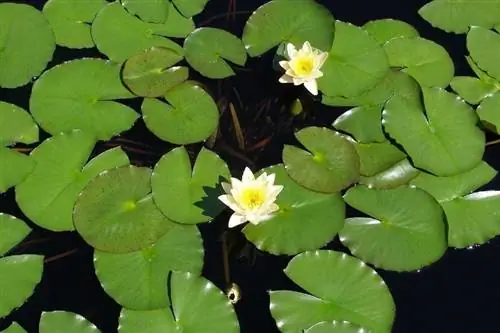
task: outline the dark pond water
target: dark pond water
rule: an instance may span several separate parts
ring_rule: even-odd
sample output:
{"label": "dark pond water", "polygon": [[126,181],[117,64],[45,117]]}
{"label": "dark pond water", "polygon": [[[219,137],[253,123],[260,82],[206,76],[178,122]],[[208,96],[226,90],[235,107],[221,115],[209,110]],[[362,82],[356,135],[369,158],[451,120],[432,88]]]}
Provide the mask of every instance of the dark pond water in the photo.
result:
{"label": "dark pond water", "polygon": [[[451,250],[438,262],[420,272],[410,273],[396,273],[378,270],[391,290],[397,306],[397,316],[393,331],[398,333],[499,332],[498,315],[500,308],[500,239],[495,239],[480,247],[468,250]],[[272,55],[257,59],[251,59],[246,69],[239,70],[237,77],[221,81],[211,81],[192,74],[193,78],[205,83],[224,111],[221,121],[221,138],[213,148],[228,162],[234,174],[239,174],[246,164],[256,169],[280,162],[281,152],[284,143],[293,143],[293,130],[310,125],[328,125],[344,110],[323,107],[303,94],[306,113],[292,120],[286,110],[291,101],[302,95],[304,90],[288,85],[281,85],[277,83],[278,74],[271,69]],[[36,332],[41,311],[64,310],[79,313],[97,325],[105,333],[116,332],[120,307],[103,292],[93,272],[92,249],[75,233],[50,233],[32,225],[34,231],[23,245],[15,249],[12,253],[40,253],[47,257],[43,279],[30,301],[6,318],[0,320],[0,331],[16,320],[30,332]],[[243,239],[237,233],[231,236],[237,240],[237,250],[231,254],[231,277],[242,289],[243,297],[236,307],[242,332],[278,332],[268,309],[267,290],[298,289],[282,272],[290,258],[266,255],[245,244]],[[434,29],[418,16],[417,11],[427,0],[402,1],[396,6],[392,0],[367,1],[363,0],[336,1],[322,0],[338,19],[360,25],[369,20],[390,17],[406,21],[417,27],[423,37],[436,41],[445,47],[454,59],[458,76],[471,74],[464,58],[466,53],[464,36],[456,36]],[[196,18],[197,23],[223,28],[239,35],[250,11],[263,4],[266,0],[211,0],[204,13]],[[146,131],[143,122],[139,121],[132,130],[111,141],[110,145],[122,144],[135,164],[152,166],[171,146],[157,139]],[[228,214],[209,225],[201,225],[206,251],[204,275],[221,288],[225,287],[220,236],[226,226]],[[31,86],[12,90],[0,89],[0,100],[11,102],[27,109]],[[227,106],[228,100],[235,105],[246,139],[246,152],[238,148]],[[78,57],[100,55],[96,50],[80,51],[58,48],[51,66]],[[13,190],[0,197],[0,211],[23,218],[14,201]],[[492,146],[487,148],[486,159],[496,169],[500,169],[500,147]],[[225,18],[230,2],[235,5],[237,13],[234,20]],[[41,9],[45,1],[41,0],[11,1],[29,3]],[[328,245],[329,249],[344,250],[335,239]],[[96,148],[96,154],[110,147],[102,144]],[[500,181],[494,181],[487,188],[500,188]],[[194,144],[190,149],[195,153],[202,146]],[[140,100],[131,104],[139,111]]]}

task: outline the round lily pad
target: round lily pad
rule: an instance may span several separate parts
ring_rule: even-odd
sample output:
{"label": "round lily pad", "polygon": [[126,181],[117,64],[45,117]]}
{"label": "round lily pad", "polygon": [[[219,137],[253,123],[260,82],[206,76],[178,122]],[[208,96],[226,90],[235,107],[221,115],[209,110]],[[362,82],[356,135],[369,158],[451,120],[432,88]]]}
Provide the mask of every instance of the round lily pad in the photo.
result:
{"label": "round lily pad", "polygon": [[122,84],[120,78],[120,65],[103,59],[78,59],[53,67],[42,75],[35,83],[30,100],[30,110],[37,123],[46,131],[53,135],[75,129],[79,129],[94,135],[101,140],[108,140],[113,136],[131,128],[138,117],[137,113],[131,108],[111,100],[116,99],[134,97]]}
{"label": "round lily pad", "polygon": [[175,270],[190,272],[201,275],[204,257],[203,242],[198,229],[194,226],[184,226],[170,222],[166,233],[154,244],[137,251],[126,253],[110,253],[95,251],[94,258],[95,272],[104,290],[118,303],[127,309],[144,310],[159,309],[169,306],[170,302],[168,298],[167,280],[169,272]]}
{"label": "round lily pad", "polygon": [[56,0],[48,0],[43,7],[43,13],[53,30],[55,35],[56,44],[70,48],[91,48],[95,46],[92,38],[90,25],[99,11],[108,3],[106,0],[92,0],[78,1]]}
{"label": "round lily pad", "polygon": [[247,58],[247,54],[244,46],[241,40],[227,31],[214,28],[199,28],[191,33],[185,40],[184,44],[186,61],[197,71],[208,78],[219,79],[229,77],[235,74],[231,67],[226,60],[241,66],[245,65]]}
{"label": "round lily pad", "polygon": [[350,189],[345,195],[344,199],[348,205],[372,217],[368,218],[363,217],[347,219],[344,226],[339,235],[343,244],[349,248],[352,254],[371,264],[384,269],[398,271],[410,271],[419,269],[436,261],[445,253],[447,246],[444,216],[442,209],[436,200],[426,192],[417,188],[373,189],[360,185]]}
{"label": "round lily pad", "polygon": [[[31,152],[30,156],[36,164],[32,173],[20,184],[16,188],[16,200],[23,213],[39,226],[54,231],[65,231],[74,230],[73,221],[73,208],[79,194],[90,181],[102,171],[130,164],[127,156],[119,147],[109,150],[97,156],[85,165],[94,147],[95,141],[92,137],[79,130],[68,134],[61,134],[48,139]],[[64,159],[59,158],[64,155]]]}
{"label": "round lily pad", "polygon": [[267,168],[261,171],[270,174],[274,173],[276,177],[275,183],[284,186],[283,190],[279,195],[276,202],[280,209],[272,218],[257,225],[247,224],[243,230],[245,237],[261,250],[277,255],[285,254],[290,255],[309,250],[320,248],[333,239],[337,233],[342,228],[345,215],[345,205],[339,193],[327,194],[311,191],[295,183],[287,174],[282,164]]}
{"label": "round lily pad", "polygon": [[75,228],[85,241],[98,250],[105,252],[125,253],[139,250],[154,243],[169,230],[171,223],[154,204],[152,197],[150,180],[152,171],[148,168],[129,166],[116,168],[112,170],[103,172],[91,181],[80,194],[75,205],[73,216]]}
{"label": "round lily pad", "polygon": [[500,86],[496,86],[490,83],[486,82],[474,77],[461,76],[457,76],[451,81],[450,85],[455,92],[467,102],[474,105],[478,104],[487,97],[492,95],[500,90]]}
{"label": "round lily pad", "polygon": [[136,333],[145,330],[149,333],[179,332],[179,327],[174,318],[170,308],[166,308],[154,310],[133,310],[125,308],[122,308],[119,319],[118,333]]}
{"label": "round lily pad", "polygon": [[376,272],[359,260],[342,253],[328,250],[318,250],[305,252],[294,257],[290,262],[285,270],[286,275],[294,282],[313,296],[293,291],[270,291],[270,310],[281,332],[300,332],[320,322],[327,321],[347,321],[364,327],[375,332],[390,332],[395,316],[395,305],[389,290],[384,282]]}
{"label": "round lily pad", "polygon": [[74,333],[102,333],[97,327],[82,316],[78,314],[70,312],[60,311],[55,311],[51,312],[43,312],[41,316],[39,327],[39,333],[65,333],[69,332]]}
{"label": "round lily pad", "polygon": [[140,19],[146,22],[153,23],[164,23],[169,15],[169,2],[164,0],[150,0],[146,1],[142,0],[120,0],[122,5],[126,8],[129,13],[133,15],[137,15]]}
{"label": "round lily pad", "polygon": [[14,322],[6,329],[1,332],[3,333],[27,333],[20,325]]}
{"label": "round lily pad", "polygon": [[35,255],[18,255],[0,258],[0,287],[2,294],[2,299],[0,303],[0,318],[7,316],[13,310],[19,307],[33,294],[36,287],[41,280],[43,269],[43,256]]}
{"label": "round lily pad", "polygon": [[293,7],[288,0],[272,0],[261,6],[253,13],[247,21],[244,29],[242,38],[248,53],[252,57],[257,57],[284,42],[300,45],[307,41],[315,48],[326,52],[330,50],[333,40],[335,29],[335,24],[334,19],[329,10],[315,1],[303,0],[294,0]]}
{"label": "round lily pad", "polygon": [[31,228],[27,226],[25,222],[11,215],[0,213],[0,256],[2,256],[23,240],[31,232]]}
{"label": "round lily pad", "polygon": [[12,3],[2,3],[0,6],[0,87],[7,88],[16,88],[24,85],[28,83],[42,72],[52,58],[55,48],[55,39],[53,31],[40,11],[29,5]]}
{"label": "round lily pad", "polygon": [[175,6],[183,16],[187,17],[191,17],[198,14],[202,12],[209,0],[172,0],[172,1]]}
{"label": "round lily pad", "polygon": [[0,101],[0,146],[10,145],[16,143],[32,144],[39,140],[39,130],[37,125],[34,121],[30,114],[23,109],[15,105]]}
{"label": "round lily pad", "polygon": [[165,94],[166,103],[158,99],[145,99],[142,105],[143,118],[146,125],[149,130],[162,140],[177,144],[189,144],[199,142],[204,140],[211,136],[218,126],[219,116],[218,106],[208,92],[199,85],[191,81],[187,81],[174,87]]}
{"label": "round lily pad", "polygon": [[326,128],[314,127],[309,127],[298,131],[295,135],[300,143],[305,146],[308,151],[289,145],[285,145],[282,155],[286,170],[290,177],[301,185],[309,189],[320,192],[331,193],[337,192],[356,182],[359,178],[360,160],[353,143],[345,136],[339,133]]}
{"label": "round lily pad", "polygon": [[2,147],[0,147],[0,193],[4,193],[10,188],[19,184],[24,181],[33,170],[35,166],[35,161],[27,155]]}
{"label": "round lily pad", "polygon": [[331,322],[323,322],[319,323],[304,331],[304,333],[370,333],[370,331],[360,327],[352,324],[346,321],[335,321]]}
{"label": "round lily pad", "polygon": [[382,45],[393,38],[404,37],[410,38],[419,36],[419,32],[411,25],[403,21],[387,18],[389,19],[381,19],[367,22],[363,27],[380,45]]}

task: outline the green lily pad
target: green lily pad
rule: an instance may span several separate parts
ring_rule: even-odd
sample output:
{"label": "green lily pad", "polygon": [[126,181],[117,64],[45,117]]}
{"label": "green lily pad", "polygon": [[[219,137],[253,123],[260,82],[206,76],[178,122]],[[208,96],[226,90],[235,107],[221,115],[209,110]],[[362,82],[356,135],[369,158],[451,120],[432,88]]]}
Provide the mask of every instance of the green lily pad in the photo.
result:
{"label": "green lily pad", "polygon": [[27,331],[23,329],[20,325],[14,322],[6,329],[1,332],[4,333],[27,333]]}
{"label": "green lily pad", "polygon": [[130,98],[134,96],[122,85],[120,78],[120,65],[100,59],[77,59],[54,67],[41,76],[34,85],[30,101],[30,109],[34,118],[43,129],[53,135],[75,129],[79,129],[94,135],[101,140],[108,140],[113,136],[131,128],[138,117],[137,113],[131,108],[111,100],[122,98]]}
{"label": "green lily pad", "polygon": [[419,269],[440,259],[447,249],[445,225],[443,212],[437,201],[425,191],[417,188],[371,189],[365,186],[361,185],[350,189],[344,196],[346,203],[352,207],[372,217],[348,218],[339,234],[341,242],[350,249],[351,253],[366,262],[387,270],[400,271],[410,271]]}
{"label": "green lily pad", "polygon": [[500,66],[497,62],[496,56],[500,51],[500,35],[497,33],[491,30],[477,26],[470,29],[467,35],[467,48],[473,60],[479,67],[497,80],[500,80]]}
{"label": "green lily pad", "polygon": [[376,272],[361,261],[342,253],[328,250],[305,252],[294,257],[290,262],[285,270],[286,275],[302,288],[314,296],[292,291],[270,291],[270,309],[280,331],[284,333],[298,332],[307,329],[316,324],[323,321],[344,320],[359,325],[376,332],[390,332],[395,316],[395,305],[389,290],[384,282]]}
{"label": "green lily pad", "polygon": [[372,143],[376,142],[381,143],[387,141],[382,129],[381,121],[383,105],[376,105],[374,106],[362,106],[354,108],[345,112],[336,119],[332,126],[339,130],[348,133],[356,139],[358,143]]}
{"label": "green lily pad", "polygon": [[192,168],[190,158],[184,146],[172,150],[161,158],[154,168],[152,180],[153,197],[158,208],[168,217],[176,222],[186,224],[194,224],[211,221],[226,207],[217,199],[224,192],[220,187],[221,181],[228,181],[231,177],[228,167],[224,161],[215,153],[202,147]]}
{"label": "green lily pad", "polygon": [[2,292],[2,300],[0,303],[0,318],[7,316],[13,310],[22,306],[29,297],[33,294],[36,287],[41,280],[43,269],[43,256],[35,255],[17,255],[1,258],[0,259],[0,288]]}
{"label": "green lily pad", "polygon": [[261,55],[284,42],[300,45],[307,41],[315,48],[324,51],[330,50],[333,41],[335,29],[335,22],[333,17],[329,10],[315,1],[307,0],[294,0],[292,7],[288,0],[272,0],[261,6],[250,16],[245,25],[242,39],[248,53],[252,57],[256,57]]}
{"label": "green lily pad", "polygon": [[27,155],[2,147],[0,147],[0,193],[4,193],[10,188],[19,184],[25,180],[35,167],[35,161]]}
{"label": "green lily pad", "polygon": [[464,76],[458,76],[451,81],[450,85],[455,92],[467,102],[474,105],[478,104],[484,99],[500,90],[500,86],[498,87],[489,83],[483,81],[477,78]]}
{"label": "green lily pad", "polygon": [[162,96],[169,90],[175,86],[187,80],[189,75],[189,68],[180,66],[170,67],[184,58],[174,51],[166,48],[154,47],[138,54],[128,59],[125,63],[122,73],[123,80],[126,86],[136,95],[146,97],[158,97]]}
{"label": "green lily pad", "polygon": [[356,96],[375,87],[389,72],[389,63],[383,49],[371,35],[366,31],[360,27],[347,23],[336,21],[335,28],[335,39],[326,61],[321,69],[324,75],[318,79],[319,89],[324,95],[350,97]]}
{"label": "green lily pad", "polygon": [[27,226],[25,222],[11,215],[0,213],[0,256],[4,255],[28,236],[31,231],[31,227]]}
{"label": "green lily pad", "polygon": [[285,145],[282,156],[287,172],[291,178],[301,185],[314,191],[329,193],[337,192],[356,182],[359,178],[360,161],[354,145],[347,137],[339,133],[326,128],[314,127],[309,127],[294,133],[298,140],[308,151],[289,145]]}
{"label": "green lily pad", "polygon": [[[91,136],[79,131],[66,134],[62,134],[48,139],[31,152],[30,156],[36,163],[35,169],[24,181],[16,187],[16,200],[23,213],[39,226],[54,231],[65,231],[74,230],[73,219],[73,208],[79,194],[91,180],[105,170],[129,164],[128,156],[118,147],[107,151],[97,156],[85,165],[94,147],[95,141]],[[64,155],[64,159],[59,158]]]}
{"label": "green lily pad", "polygon": [[68,0],[48,0],[43,7],[43,13],[53,30],[55,35],[55,40],[58,45],[70,48],[82,49],[83,48],[91,48],[95,46],[94,42],[91,35],[91,24],[97,14],[108,2],[104,0],[66,1]]}
{"label": "green lily pad", "polygon": [[70,312],[60,311],[55,311],[51,312],[43,312],[41,316],[39,327],[39,333],[65,333],[69,332],[74,333],[102,333],[97,327],[82,316],[78,314]]}
{"label": "green lily pad", "polygon": [[233,70],[226,60],[241,66],[245,65],[247,58],[245,47],[240,39],[228,32],[224,30],[213,28],[199,28],[191,33],[185,40],[184,45],[186,60],[194,69],[206,77],[214,79],[220,79],[235,75]]}
{"label": "green lily pad", "polygon": [[247,224],[243,230],[245,237],[259,249],[277,255],[292,255],[305,251],[319,248],[331,241],[342,227],[345,216],[345,206],[340,194],[324,194],[309,190],[295,183],[287,174],[282,164],[263,169],[262,172],[273,173],[277,176],[275,183],[285,186],[279,195],[276,202],[281,209],[270,219],[257,225]]}
{"label": "green lily pad", "polygon": [[7,88],[16,88],[27,84],[32,81],[33,77],[39,76],[52,58],[55,48],[55,37],[49,24],[40,11],[29,5],[12,3],[2,3],[0,6],[0,87]]}
{"label": "green lily pad", "polygon": [[454,75],[454,65],[452,60],[446,50],[441,46],[429,40],[419,37],[410,38],[402,37],[390,40],[383,46],[388,58],[391,67],[403,68],[403,71],[415,78],[422,86],[431,87],[447,87]]}
{"label": "green lily pad", "polygon": [[485,135],[477,126],[477,116],[469,106],[455,95],[439,88],[423,88],[425,110],[413,101],[396,96],[389,100],[384,109],[382,122],[386,132],[403,147],[417,168],[421,168],[437,175],[449,176],[467,171],[479,164],[484,153]]}
{"label": "green lily pad", "polygon": [[153,46],[169,48],[181,55],[183,54],[182,47],[166,37],[185,37],[195,28],[192,20],[184,18],[173,8],[170,8],[168,18],[166,22],[162,24],[157,24],[145,22],[134,16],[128,13],[120,3],[116,1],[107,5],[104,9],[99,12],[92,25],[92,36],[99,51],[112,60],[122,62],[134,55]]}
{"label": "green lily pad", "polygon": [[473,71],[477,76],[479,79],[486,83],[497,86],[499,84],[498,80],[492,77],[487,73],[482,70],[470,56],[465,56],[466,60],[469,65]]}
{"label": "green lily pad", "polygon": [[172,1],[175,6],[183,16],[187,17],[191,17],[200,13],[204,10],[205,7],[208,2],[208,0],[172,0]]}
{"label": "green lily pad", "polygon": [[169,2],[165,0],[150,0],[146,1],[142,0],[120,0],[122,5],[126,8],[129,13],[133,15],[137,15],[140,19],[146,22],[153,23],[164,23],[169,15]]}
{"label": "green lily pad", "polygon": [[30,114],[23,109],[15,105],[0,101],[0,146],[7,146],[16,143],[30,144],[35,143],[39,140],[39,130],[37,125],[34,121]]}
{"label": "green lily pad", "polygon": [[489,28],[500,22],[500,2],[496,1],[459,0],[458,0],[434,0],[423,6],[418,12],[421,16],[433,26],[448,32],[458,33],[466,33],[470,26],[481,26]]}
{"label": "green lily pad", "polygon": [[166,333],[164,332],[178,333],[182,332],[178,324],[174,318],[170,308],[166,308],[154,310],[133,310],[122,308],[119,319],[118,333],[136,333],[145,330],[149,333]]}
{"label": "green lily pad", "polygon": [[319,323],[304,331],[304,333],[370,333],[370,331],[360,327],[352,324],[346,321],[338,322],[340,321],[335,321],[331,322],[323,322]]}
{"label": "green lily pad", "polygon": [[209,93],[202,88],[198,83],[187,81],[176,86],[167,92],[164,97],[167,103],[157,99],[145,99],[142,105],[143,119],[148,129],[154,134],[161,139],[176,144],[189,144],[203,141],[210,137],[217,127],[219,120],[219,113],[217,105]]}
{"label": "green lily pad", "polygon": [[420,171],[412,166],[408,159],[404,159],[390,167],[390,168],[370,177],[365,177],[361,176],[359,183],[367,186],[371,188],[386,189],[392,188],[396,188],[407,184],[413,179],[419,175]]}
{"label": "green lily pad", "polygon": [[171,223],[154,204],[152,197],[150,180],[152,171],[148,168],[130,166],[117,168],[112,170],[103,172],[89,183],[78,197],[74,210],[73,217],[75,228],[85,241],[98,250],[105,252],[125,253],[139,250],[154,243],[169,230]]}
{"label": "green lily pad", "polygon": [[403,21],[387,18],[389,19],[381,19],[367,22],[363,27],[366,31],[372,35],[381,46],[388,41],[394,38],[402,37],[411,38],[419,36],[419,32],[411,25]]}
{"label": "green lily pad", "polygon": [[388,169],[397,163],[406,158],[406,154],[388,141],[380,143],[358,143],[355,145],[360,161],[360,174],[366,177],[373,176]]}
{"label": "green lily pad", "polygon": [[485,126],[487,128],[492,131],[496,133],[500,133],[500,94],[496,93],[489,96],[484,99],[481,103],[476,110],[478,116],[481,121]]}
{"label": "green lily pad", "polygon": [[95,272],[104,290],[119,304],[129,309],[142,310],[160,309],[169,306],[170,302],[168,298],[167,279],[170,271],[185,271],[201,275],[204,257],[203,242],[198,229],[194,226],[184,226],[169,222],[167,232],[154,244],[137,251],[126,253],[110,253],[95,251],[94,256]]}

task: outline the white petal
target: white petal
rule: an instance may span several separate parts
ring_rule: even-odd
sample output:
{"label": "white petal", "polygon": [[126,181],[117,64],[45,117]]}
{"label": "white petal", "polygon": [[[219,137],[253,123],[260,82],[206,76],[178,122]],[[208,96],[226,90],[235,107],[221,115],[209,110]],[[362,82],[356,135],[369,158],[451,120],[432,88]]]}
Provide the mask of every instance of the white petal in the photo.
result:
{"label": "white petal", "polygon": [[268,176],[266,172],[263,172],[256,180],[259,182],[263,182],[267,180]]}
{"label": "white petal", "polygon": [[247,167],[246,166],[242,176],[242,181],[243,183],[255,180],[254,176],[251,170]]}
{"label": "white petal", "polygon": [[293,82],[293,78],[291,76],[284,74],[286,75],[284,75],[279,78],[279,82],[282,83],[291,83]]}
{"label": "white petal", "polygon": [[222,195],[218,197],[219,200],[234,211],[238,212],[241,211],[241,210],[237,204],[232,196],[228,195]]}
{"label": "white petal", "polygon": [[304,85],[306,89],[314,95],[318,95],[318,89],[316,80],[310,80],[306,82],[305,81]]}
{"label": "white petal", "polygon": [[285,187],[281,185],[274,185],[272,190],[271,191],[270,195],[274,196],[276,198],[283,189]]}
{"label": "white petal", "polygon": [[267,180],[269,185],[273,185],[275,180],[275,174],[273,173],[274,174],[270,174],[267,176]]}
{"label": "white petal", "polygon": [[297,51],[295,47],[292,43],[288,43],[286,48],[287,50],[287,54],[290,59],[295,57]]}
{"label": "white petal", "polygon": [[289,62],[284,60],[280,61],[279,60],[279,64],[283,69],[287,70],[290,69]]}
{"label": "white petal", "polygon": [[221,185],[225,192],[229,194],[230,193],[232,188],[231,184],[230,184],[226,182],[221,182]]}
{"label": "white petal", "polygon": [[273,203],[274,204],[271,204],[269,208],[268,213],[273,213],[279,210],[279,206],[277,204]]}
{"label": "white petal", "polygon": [[321,68],[327,59],[329,54],[327,53],[329,52],[322,52],[317,58],[317,63],[318,69]]}
{"label": "white petal", "polygon": [[236,214],[234,214],[230,217],[228,225],[229,228],[233,228],[246,222],[246,220],[244,216]]}
{"label": "white petal", "polygon": [[312,53],[313,51],[311,46],[309,42],[308,41],[304,42],[304,43],[302,47],[302,50],[306,52],[307,53]]}
{"label": "white petal", "polygon": [[307,81],[301,78],[293,78],[293,83],[296,87],[297,86],[304,84],[306,81],[307,83]]}
{"label": "white petal", "polygon": [[235,178],[231,178],[231,185],[232,189],[237,190],[242,186],[242,182],[239,179]]}

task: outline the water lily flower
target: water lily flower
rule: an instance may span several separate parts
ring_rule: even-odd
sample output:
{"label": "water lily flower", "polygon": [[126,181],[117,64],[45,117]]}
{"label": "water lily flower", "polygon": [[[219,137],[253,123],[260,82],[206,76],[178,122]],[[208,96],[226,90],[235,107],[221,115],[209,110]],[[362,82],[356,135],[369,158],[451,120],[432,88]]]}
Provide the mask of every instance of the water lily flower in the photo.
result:
{"label": "water lily flower", "polygon": [[320,70],[328,56],[328,52],[323,52],[312,47],[309,42],[306,41],[300,50],[297,50],[293,44],[288,43],[286,49],[286,55],[289,60],[284,60],[279,62],[281,67],[286,70],[285,74],[279,79],[279,82],[284,83],[292,83],[297,86],[303,84],[307,90],[314,95],[318,95],[318,88],[316,80],[324,75]]}
{"label": "water lily flower", "polygon": [[269,174],[263,173],[256,179],[251,170],[247,167],[244,171],[241,180],[235,178],[231,178],[231,184],[222,181],[222,186],[226,194],[220,196],[217,198],[234,211],[229,221],[229,227],[233,228],[248,221],[253,224],[258,224],[272,217],[273,213],[279,210],[279,206],[275,202],[278,195],[284,187],[280,185],[274,185],[275,178],[275,174]]}

